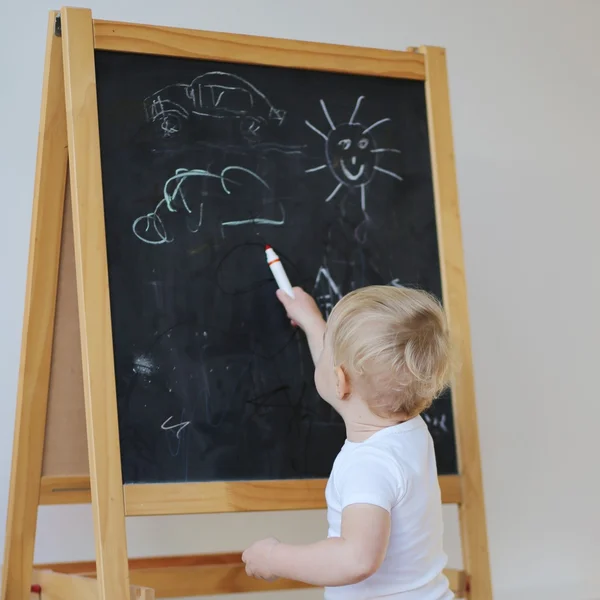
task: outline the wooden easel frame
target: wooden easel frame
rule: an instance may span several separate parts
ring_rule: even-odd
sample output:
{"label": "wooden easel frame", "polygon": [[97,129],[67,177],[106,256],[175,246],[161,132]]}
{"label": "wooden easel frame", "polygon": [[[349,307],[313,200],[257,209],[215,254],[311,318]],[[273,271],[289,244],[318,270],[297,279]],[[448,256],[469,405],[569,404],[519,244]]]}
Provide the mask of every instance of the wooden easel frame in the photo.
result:
{"label": "wooden easel frame", "polygon": [[[128,563],[125,528],[125,516],[324,508],[324,481],[224,482],[122,486],[106,252],[94,58],[95,49],[163,55],[420,80],[425,80],[444,301],[453,337],[461,349],[462,369],[452,388],[460,475],[440,477],[443,501],[459,505],[465,572],[449,572],[454,589],[474,600],[492,599],[475,405],[466,292],[445,53],[442,48],[426,47],[398,52],[94,20],[88,9],[66,8],[50,14],[43,90],[20,372],[1,600],[29,599],[38,505],[92,502],[96,544],[96,568],[53,565],[53,570],[96,577],[71,584],[52,575],[36,575],[58,589],[52,598],[62,598],[60,589],[86,589],[86,599],[119,600],[129,597],[130,574],[136,566]],[[66,181],[71,189],[77,287],[90,477],[42,477],[42,469]],[[186,566],[192,569],[225,565],[229,569],[241,569],[238,554]],[[215,588],[194,593],[223,593],[223,586]],[[177,557],[161,564],[177,568]],[[249,581],[240,591],[257,590]],[[172,590],[164,588],[162,598]]]}

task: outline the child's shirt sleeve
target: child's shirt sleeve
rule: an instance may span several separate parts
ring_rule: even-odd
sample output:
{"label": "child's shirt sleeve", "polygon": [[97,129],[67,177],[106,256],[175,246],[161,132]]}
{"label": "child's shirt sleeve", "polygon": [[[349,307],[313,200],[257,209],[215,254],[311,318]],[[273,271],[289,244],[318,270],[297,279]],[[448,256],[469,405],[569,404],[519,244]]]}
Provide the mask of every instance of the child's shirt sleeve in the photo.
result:
{"label": "child's shirt sleeve", "polygon": [[345,468],[341,471],[336,479],[335,485],[340,498],[341,510],[352,504],[369,504],[378,506],[389,512],[400,500],[404,494],[406,487],[405,478],[401,467],[391,455],[380,449],[371,447],[365,447],[353,453]]}

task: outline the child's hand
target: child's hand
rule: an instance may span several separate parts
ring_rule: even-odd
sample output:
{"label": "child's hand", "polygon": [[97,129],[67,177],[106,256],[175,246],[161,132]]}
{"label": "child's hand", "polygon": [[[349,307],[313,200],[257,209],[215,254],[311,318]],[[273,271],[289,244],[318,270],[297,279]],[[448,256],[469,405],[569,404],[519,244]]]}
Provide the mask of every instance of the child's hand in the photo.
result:
{"label": "child's hand", "polygon": [[311,328],[317,323],[322,328],[323,320],[322,315],[314,299],[302,289],[294,286],[293,290],[295,298],[291,298],[282,290],[278,289],[276,293],[279,300],[287,311],[287,314],[294,326],[298,326],[308,333]]}
{"label": "child's hand", "polygon": [[274,581],[278,577],[271,571],[270,561],[273,550],[280,543],[274,538],[269,538],[256,542],[247,549],[242,555],[242,560],[246,566],[246,572],[248,576],[269,581]]}

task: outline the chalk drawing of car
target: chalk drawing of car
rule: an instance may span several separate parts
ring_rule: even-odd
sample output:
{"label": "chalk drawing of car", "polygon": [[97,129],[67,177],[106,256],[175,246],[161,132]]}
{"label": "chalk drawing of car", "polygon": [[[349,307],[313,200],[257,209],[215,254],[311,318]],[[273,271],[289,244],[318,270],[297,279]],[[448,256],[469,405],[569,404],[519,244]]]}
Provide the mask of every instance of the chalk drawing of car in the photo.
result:
{"label": "chalk drawing of car", "polygon": [[271,122],[280,126],[285,119],[286,111],[276,108],[263,93],[245,79],[229,73],[213,71],[197,77],[189,84],[177,83],[161,89],[145,99],[144,104],[147,122],[159,124],[165,138],[178,134],[192,117],[216,119],[239,119],[241,133],[249,141],[259,141],[260,127]]}

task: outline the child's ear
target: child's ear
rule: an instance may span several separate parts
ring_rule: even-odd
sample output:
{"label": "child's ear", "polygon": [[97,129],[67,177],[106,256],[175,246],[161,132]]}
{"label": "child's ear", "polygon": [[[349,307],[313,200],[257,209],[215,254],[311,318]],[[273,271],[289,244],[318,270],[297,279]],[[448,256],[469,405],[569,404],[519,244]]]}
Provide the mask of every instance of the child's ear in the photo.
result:
{"label": "child's ear", "polygon": [[335,368],[336,382],[336,393],[339,400],[346,400],[350,396],[351,392],[351,384],[350,379],[348,375],[342,366],[340,366]]}

